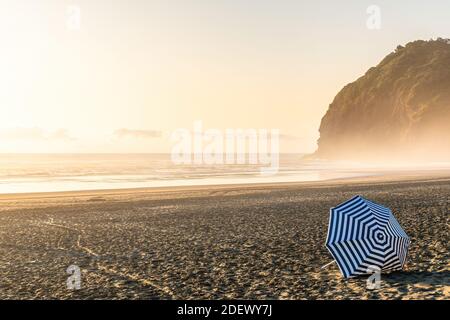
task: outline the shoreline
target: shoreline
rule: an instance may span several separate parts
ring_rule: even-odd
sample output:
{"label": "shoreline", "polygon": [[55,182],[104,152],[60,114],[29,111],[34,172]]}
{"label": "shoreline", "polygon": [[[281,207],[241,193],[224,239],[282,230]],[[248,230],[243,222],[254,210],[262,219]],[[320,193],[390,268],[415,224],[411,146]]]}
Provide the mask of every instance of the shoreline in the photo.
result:
{"label": "shoreline", "polygon": [[47,198],[82,197],[87,196],[109,196],[135,194],[153,194],[170,193],[172,194],[190,192],[198,192],[214,190],[244,190],[273,189],[293,187],[313,187],[334,186],[346,184],[357,184],[362,185],[366,184],[389,183],[420,181],[429,181],[450,180],[450,169],[448,170],[418,170],[390,172],[384,172],[377,175],[367,175],[343,178],[335,178],[323,180],[311,181],[285,182],[264,182],[229,184],[191,185],[182,186],[150,187],[124,188],[60,191],[36,192],[12,193],[0,193],[0,200],[32,199]]}

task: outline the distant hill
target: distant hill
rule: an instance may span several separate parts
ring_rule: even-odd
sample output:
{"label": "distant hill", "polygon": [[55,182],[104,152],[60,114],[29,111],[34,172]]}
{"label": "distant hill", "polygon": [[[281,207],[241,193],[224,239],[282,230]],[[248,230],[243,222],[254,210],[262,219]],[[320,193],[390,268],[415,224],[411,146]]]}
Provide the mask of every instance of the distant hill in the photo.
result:
{"label": "distant hill", "polygon": [[450,160],[450,40],[438,38],[438,40],[410,42],[405,47],[400,46],[392,53],[385,57],[379,65],[368,70],[365,75],[345,87],[338,93],[321,122],[318,149],[315,154],[316,157],[332,159],[367,160],[403,159],[420,160]]}

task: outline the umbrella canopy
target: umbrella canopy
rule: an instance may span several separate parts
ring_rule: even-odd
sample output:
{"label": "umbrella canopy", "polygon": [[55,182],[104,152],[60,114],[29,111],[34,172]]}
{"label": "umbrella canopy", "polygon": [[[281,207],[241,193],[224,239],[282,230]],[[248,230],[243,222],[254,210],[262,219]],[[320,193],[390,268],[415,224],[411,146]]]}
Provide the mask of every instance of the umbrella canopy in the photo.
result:
{"label": "umbrella canopy", "polygon": [[390,209],[370,201],[360,196],[356,196],[330,210],[330,218],[326,246],[336,261],[344,277],[348,278],[353,276],[371,273],[377,268],[382,271],[402,269],[406,260],[410,240],[395,218]]}

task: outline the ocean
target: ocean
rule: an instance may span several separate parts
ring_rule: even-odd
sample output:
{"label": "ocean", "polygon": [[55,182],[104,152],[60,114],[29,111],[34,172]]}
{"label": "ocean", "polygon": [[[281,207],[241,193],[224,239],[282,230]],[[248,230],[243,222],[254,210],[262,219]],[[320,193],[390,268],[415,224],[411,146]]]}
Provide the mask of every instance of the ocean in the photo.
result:
{"label": "ocean", "polygon": [[337,162],[305,160],[301,154],[281,154],[278,173],[271,175],[262,175],[260,169],[262,165],[246,164],[220,165],[177,165],[172,162],[169,154],[1,154],[0,159],[0,194],[70,191],[116,189],[182,186],[219,185],[228,184],[265,183],[315,181],[373,175],[381,173],[373,168],[365,167],[353,162]]}

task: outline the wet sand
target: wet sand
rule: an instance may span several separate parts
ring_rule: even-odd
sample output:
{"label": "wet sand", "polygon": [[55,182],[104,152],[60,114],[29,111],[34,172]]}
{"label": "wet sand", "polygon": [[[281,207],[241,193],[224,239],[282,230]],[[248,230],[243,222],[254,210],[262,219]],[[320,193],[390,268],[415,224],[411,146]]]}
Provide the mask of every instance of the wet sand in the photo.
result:
{"label": "wet sand", "polygon": [[[241,186],[223,186],[176,189],[104,191],[50,194],[0,195],[0,299],[291,299],[450,299],[450,174],[411,176],[379,177],[315,183]],[[332,259],[324,246],[327,231],[329,208],[351,197],[357,193],[390,207],[412,241],[407,265],[404,271],[382,274],[381,288],[373,291],[366,289],[366,277],[343,280],[335,263],[323,271],[319,268]],[[81,290],[68,290],[66,286],[67,269],[72,264],[81,268]]]}

